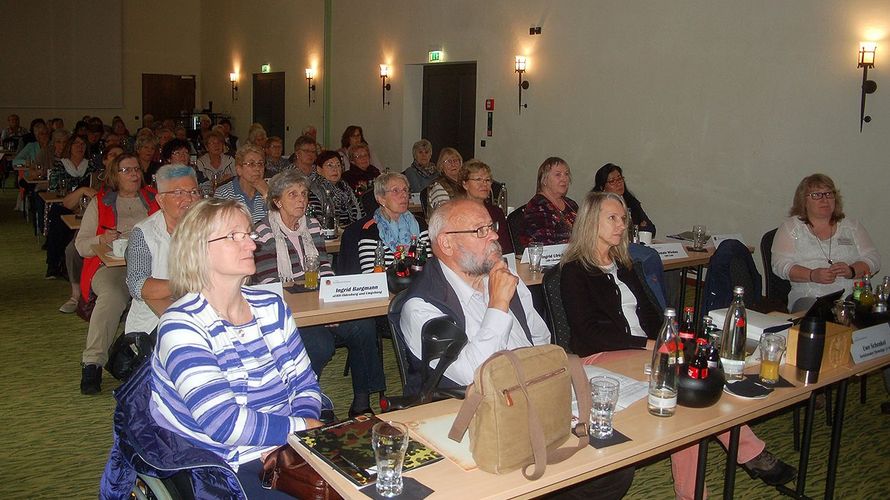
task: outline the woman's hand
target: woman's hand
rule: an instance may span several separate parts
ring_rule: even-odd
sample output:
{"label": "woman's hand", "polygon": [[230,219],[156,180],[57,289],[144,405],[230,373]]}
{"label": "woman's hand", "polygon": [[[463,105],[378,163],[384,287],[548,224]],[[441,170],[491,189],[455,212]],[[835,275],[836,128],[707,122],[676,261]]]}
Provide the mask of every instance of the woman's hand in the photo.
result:
{"label": "woman's hand", "polygon": [[325,424],[324,423],[318,420],[313,418],[303,417],[303,419],[307,429],[309,429],[323,426]]}
{"label": "woman's hand", "polygon": [[115,230],[108,230],[104,233],[98,236],[101,243],[108,245],[112,242],[120,237],[120,233]]}
{"label": "woman's hand", "polygon": [[853,279],[853,274],[851,271],[852,267],[843,262],[837,262],[832,264],[829,270],[833,272],[836,277],[849,279]]}
{"label": "woman's hand", "polygon": [[831,268],[818,268],[810,270],[810,281],[814,283],[825,284],[830,284],[835,282],[837,275]]}
{"label": "woman's hand", "polygon": [[92,198],[96,196],[97,192],[96,190],[88,186],[77,188],[76,192],[80,197],[85,196]]}

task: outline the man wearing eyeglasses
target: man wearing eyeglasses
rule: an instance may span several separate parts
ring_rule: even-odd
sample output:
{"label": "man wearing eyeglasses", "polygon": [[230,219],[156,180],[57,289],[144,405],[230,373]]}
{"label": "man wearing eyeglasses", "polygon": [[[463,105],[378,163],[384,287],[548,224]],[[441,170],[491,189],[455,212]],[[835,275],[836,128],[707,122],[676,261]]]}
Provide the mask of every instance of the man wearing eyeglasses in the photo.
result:
{"label": "man wearing eyeglasses", "polygon": [[475,200],[460,199],[447,202],[436,209],[431,218],[429,229],[434,257],[409,287],[399,321],[408,348],[418,364],[421,357],[421,330],[430,319],[446,315],[467,333],[467,343],[458,357],[444,373],[443,385],[464,386],[472,382],[475,369],[494,353],[502,350],[550,343],[550,331],[534,308],[529,290],[508,268],[503,261],[496,228],[484,206]]}
{"label": "man wearing eyeglasses", "polygon": [[[127,264],[127,287],[133,299],[126,319],[125,332],[152,332],[157,326],[160,313],[172,302],[168,279],[168,264],[167,260],[171,236],[178,222],[192,204],[201,199],[202,194],[197,185],[196,172],[190,166],[177,164],[161,166],[156,175],[158,192],[157,199],[160,210],[135,225],[130,235],[126,256]],[[146,300],[152,301],[159,310],[155,312],[146,304]]]}

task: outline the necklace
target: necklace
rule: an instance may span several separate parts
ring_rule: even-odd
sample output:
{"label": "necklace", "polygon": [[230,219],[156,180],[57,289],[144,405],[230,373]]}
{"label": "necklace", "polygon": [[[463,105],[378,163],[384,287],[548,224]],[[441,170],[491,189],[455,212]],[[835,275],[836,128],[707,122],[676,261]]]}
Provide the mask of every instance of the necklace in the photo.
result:
{"label": "necklace", "polygon": [[829,236],[828,247],[828,253],[826,254],[824,249],[822,245],[822,241],[816,234],[813,230],[813,234],[816,239],[820,249],[827,261],[829,265],[833,265],[833,260],[831,259],[832,247],[832,240],[835,228],[833,226],[831,232]]}

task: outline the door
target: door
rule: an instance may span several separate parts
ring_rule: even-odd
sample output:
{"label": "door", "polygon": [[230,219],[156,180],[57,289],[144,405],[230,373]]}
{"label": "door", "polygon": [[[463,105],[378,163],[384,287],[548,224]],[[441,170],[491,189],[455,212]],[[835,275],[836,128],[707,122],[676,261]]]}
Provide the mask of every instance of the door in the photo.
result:
{"label": "door", "polygon": [[425,65],[423,75],[422,121],[422,137],[430,140],[433,146],[433,162],[437,159],[440,150],[445,147],[452,147],[458,150],[465,160],[474,158],[476,95],[476,63],[462,63]]}
{"label": "door", "polygon": [[266,130],[269,137],[274,136],[285,138],[285,72],[276,72],[272,73],[253,74],[253,121],[262,124]]}
{"label": "door", "polygon": [[183,117],[191,114],[195,107],[195,93],[196,87],[194,75],[142,74],[142,114],[152,114],[156,120],[173,119],[180,123]]}

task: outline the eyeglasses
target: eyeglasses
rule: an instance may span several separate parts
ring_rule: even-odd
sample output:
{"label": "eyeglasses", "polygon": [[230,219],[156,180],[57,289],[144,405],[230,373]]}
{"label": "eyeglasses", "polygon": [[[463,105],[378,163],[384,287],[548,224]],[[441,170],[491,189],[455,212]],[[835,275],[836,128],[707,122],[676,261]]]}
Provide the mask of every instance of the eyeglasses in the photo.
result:
{"label": "eyeglasses", "polygon": [[257,161],[253,161],[243,162],[242,165],[243,167],[252,168],[264,168],[265,166],[265,161],[263,160],[259,160]]}
{"label": "eyeglasses", "polygon": [[226,239],[229,239],[235,242],[241,242],[245,240],[245,238],[249,238],[254,241],[258,239],[259,234],[253,231],[248,232],[236,231],[228,235],[208,240],[206,242],[210,243]]}
{"label": "eyeglasses", "polygon": [[609,184],[617,184],[623,182],[625,178],[624,178],[623,174],[618,176],[612,179],[607,180],[606,183]]}
{"label": "eyeglasses", "polygon": [[309,154],[317,154],[317,150],[313,148],[314,149],[306,149],[300,148],[302,149],[298,149],[298,152],[301,152]]}
{"label": "eyeglasses", "polygon": [[355,154],[351,156],[351,159],[355,160],[356,159],[365,158],[369,158],[369,154],[365,153],[360,153],[362,154]]}
{"label": "eyeglasses", "polygon": [[484,225],[472,230],[452,231],[445,232],[445,234],[475,234],[477,238],[484,238],[488,236],[492,230],[493,231],[497,232],[499,226],[497,220],[489,224]]}
{"label": "eyeglasses", "polygon": [[399,195],[403,194],[407,194],[410,192],[408,188],[392,188],[394,189],[389,189],[384,192],[390,193],[394,193]]}
{"label": "eyeglasses", "polygon": [[122,168],[118,168],[118,172],[122,174],[126,174],[132,172],[136,172],[141,173],[141,168],[139,167],[120,167]]}
{"label": "eyeglasses", "polygon": [[322,168],[326,168],[331,169],[340,170],[342,164],[338,161],[330,161],[332,162],[327,162],[322,165]]}
{"label": "eyeglasses", "polygon": [[468,178],[468,180],[485,184],[490,184],[494,181],[493,180],[492,178]]}
{"label": "eyeglasses", "polygon": [[176,189],[168,191],[160,192],[159,191],[158,195],[170,195],[178,198],[182,198],[187,196],[194,197],[199,197],[203,196],[203,192],[199,189],[183,190],[185,189]]}
{"label": "eyeglasses", "polygon": [[808,194],[809,197],[814,200],[819,200],[824,198],[830,200],[835,198],[835,191],[825,191],[823,192],[813,192]]}
{"label": "eyeglasses", "polygon": [[460,165],[462,164],[461,160],[460,160],[456,158],[452,158],[452,159],[445,160],[443,161],[443,165]]}

